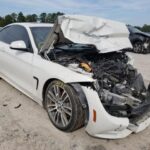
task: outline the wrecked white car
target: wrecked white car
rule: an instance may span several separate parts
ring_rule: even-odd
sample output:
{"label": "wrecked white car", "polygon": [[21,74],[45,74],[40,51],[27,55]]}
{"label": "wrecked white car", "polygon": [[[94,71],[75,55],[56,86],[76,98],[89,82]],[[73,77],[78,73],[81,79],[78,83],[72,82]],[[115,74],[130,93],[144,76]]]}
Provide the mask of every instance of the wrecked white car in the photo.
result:
{"label": "wrecked white car", "polygon": [[[136,133],[141,131],[148,127],[150,123],[149,113],[150,101],[150,86],[146,89],[142,76],[130,63],[130,58],[125,54],[124,49],[132,48],[129,38],[129,33],[125,24],[100,18],[74,15],[66,15],[58,18],[54,26],[51,30],[48,36],[47,36],[46,31],[40,39],[40,32],[35,31],[35,24],[18,24],[19,26],[23,26],[25,28],[29,38],[29,44],[26,40],[20,39],[7,43],[3,40],[1,32],[5,30],[5,27],[0,33],[0,76],[40,104],[44,106],[48,113],[50,119],[55,126],[62,131],[71,132],[83,126],[90,135],[95,137],[111,139],[123,138],[132,133]],[[44,41],[46,35],[47,39]]]}

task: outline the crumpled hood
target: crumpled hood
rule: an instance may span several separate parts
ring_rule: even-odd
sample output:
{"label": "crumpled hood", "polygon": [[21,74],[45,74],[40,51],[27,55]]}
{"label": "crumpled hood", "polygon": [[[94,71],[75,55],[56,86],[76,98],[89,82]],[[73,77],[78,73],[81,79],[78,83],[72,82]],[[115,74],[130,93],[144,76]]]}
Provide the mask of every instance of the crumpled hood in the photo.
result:
{"label": "crumpled hood", "polygon": [[114,51],[117,51],[128,48],[132,48],[132,46],[129,39],[129,32],[125,24],[120,22],[113,21],[106,19],[95,17],[76,15],[66,15],[62,16],[59,16],[51,32],[47,38],[44,45],[41,50],[41,52],[44,51],[54,44],[58,42],[58,40],[62,42],[59,43],[68,42],[83,44],[91,44],[96,46],[100,53],[106,53]]}

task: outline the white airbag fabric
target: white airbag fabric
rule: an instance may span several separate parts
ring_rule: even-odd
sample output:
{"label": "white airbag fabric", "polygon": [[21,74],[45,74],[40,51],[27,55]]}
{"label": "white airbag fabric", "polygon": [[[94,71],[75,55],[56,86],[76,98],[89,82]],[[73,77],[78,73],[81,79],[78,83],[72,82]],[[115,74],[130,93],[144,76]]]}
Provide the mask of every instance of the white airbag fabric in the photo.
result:
{"label": "white airbag fabric", "polygon": [[60,26],[63,33],[64,37],[75,43],[88,44],[92,44],[96,46],[96,47],[100,52],[101,53],[106,53],[114,51],[116,51],[128,48],[132,48],[132,46],[129,39],[129,32],[125,24],[123,23],[109,20],[95,17],[84,16],[76,15],[63,15],[65,16],[60,16],[58,19],[58,23]]}

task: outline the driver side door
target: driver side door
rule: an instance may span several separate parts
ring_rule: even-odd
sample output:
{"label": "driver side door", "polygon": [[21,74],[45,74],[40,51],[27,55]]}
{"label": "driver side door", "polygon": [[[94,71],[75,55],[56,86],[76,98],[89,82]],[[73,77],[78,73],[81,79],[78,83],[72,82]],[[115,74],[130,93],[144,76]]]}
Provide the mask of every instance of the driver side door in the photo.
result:
{"label": "driver side door", "polygon": [[[29,36],[27,31],[23,26],[17,25],[11,25],[2,30],[3,32],[2,37],[0,31],[0,62],[1,72],[6,79],[7,80],[14,84],[18,87],[20,88],[27,93],[30,93],[33,89],[33,75],[32,70],[33,70],[32,66],[33,56],[32,45],[31,47]],[[10,48],[10,44],[15,41],[20,41],[18,40],[24,41],[28,49],[27,51],[23,51],[18,49],[15,50]]]}

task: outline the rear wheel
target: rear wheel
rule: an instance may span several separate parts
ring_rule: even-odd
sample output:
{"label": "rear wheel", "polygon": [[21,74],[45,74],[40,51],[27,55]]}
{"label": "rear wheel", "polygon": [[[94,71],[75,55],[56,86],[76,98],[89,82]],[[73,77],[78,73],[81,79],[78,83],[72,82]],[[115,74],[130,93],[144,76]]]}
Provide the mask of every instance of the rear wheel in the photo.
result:
{"label": "rear wheel", "polygon": [[45,93],[45,97],[44,104],[45,108],[47,111],[50,119],[54,125],[54,126],[63,131],[71,132],[79,128],[84,125],[85,117],[84,112],[78,97],[74,89],[69,85],[57,80],[53,81],[48,85],[48,86]]}

